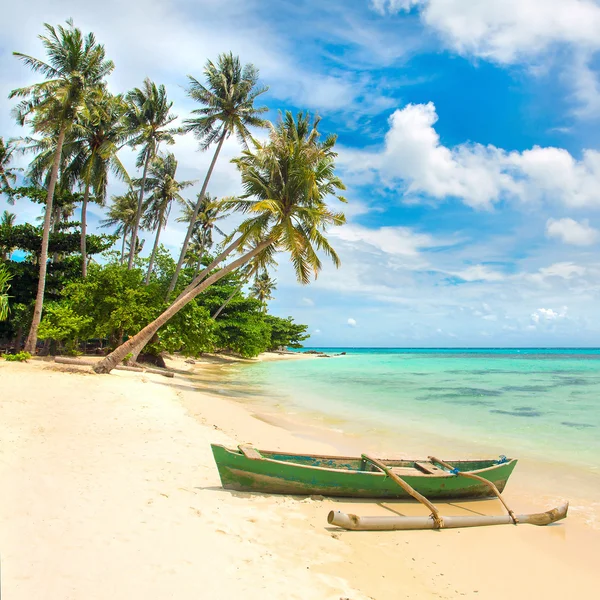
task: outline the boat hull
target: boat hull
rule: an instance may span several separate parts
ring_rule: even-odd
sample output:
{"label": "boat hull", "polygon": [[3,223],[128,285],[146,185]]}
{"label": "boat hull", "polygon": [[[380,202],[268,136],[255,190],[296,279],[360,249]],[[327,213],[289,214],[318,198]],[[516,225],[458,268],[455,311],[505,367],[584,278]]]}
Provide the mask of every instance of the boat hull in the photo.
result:
{"label": "boat hull", "polygon": [[[272,458],[264,457],[258,460],[246,457],[243,453],[217,445],[211,445],[223,487],[230,490],[295,495],[318,495],[339,497],[409,499],[409,495],[390,478],[380,472],[347,468],[332,468],[310,464],[314,457],[271,453]],[[402,479],[420,493],[430,499],[482,498],[491,496],[489,486],[476,480],[444,472],[437,475],[403,475]],[[501,493],[517,462],[513,459],[503,463],[471,471],[494,483]],[[350,464],[359,463],[361,459],[329,457],[336,466],[345,460]],[[449,461],[460,468],[460,462]],[[327,464],[327,460],[318,460],[320,464]]]}

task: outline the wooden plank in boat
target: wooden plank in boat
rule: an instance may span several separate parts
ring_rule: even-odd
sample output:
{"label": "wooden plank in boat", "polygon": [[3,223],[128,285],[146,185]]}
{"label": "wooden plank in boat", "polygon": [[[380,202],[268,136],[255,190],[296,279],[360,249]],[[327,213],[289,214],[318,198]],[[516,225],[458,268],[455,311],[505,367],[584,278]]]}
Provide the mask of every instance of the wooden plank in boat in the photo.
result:
{"label": "wooden plank in boat", "polygon": [[246,458],[254,460],[258,460],[263,458],[258,450],[248,445],[239,445],[238,448],[243,453]]}
{"label": "wooden plank in boat", "polygon": [[401,477],[406,475],[412,476],[421,475],[422,472],[413,467],[390,467],[390,470],[395,474]]}
{"label": "wooden plank in boat", "polygon": [[430,474],[439,475],[447,473],[442,469],[441,469],[430,462],[426,461],[415,461],[415,468],[426,474]]}

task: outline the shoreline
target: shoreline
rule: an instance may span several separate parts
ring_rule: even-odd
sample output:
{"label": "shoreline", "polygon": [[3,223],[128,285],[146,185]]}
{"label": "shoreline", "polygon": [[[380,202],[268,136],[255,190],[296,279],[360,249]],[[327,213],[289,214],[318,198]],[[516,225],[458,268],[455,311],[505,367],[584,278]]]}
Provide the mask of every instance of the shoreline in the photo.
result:
{"label": "shoreline", "polygon": [[[260,418],[260,410],[228,393],[218,375],[223,363],[200,361],[193,365],[178,359],[167,363],[178,371],[174,379],[120,371],[107,377],[38,360],[28,364],[0,363],[3,397],[0,403],[0,477],[12,494],[0,500],[0,546],[3,556],[3,591],[12,598],[43,597],[44,591],[59,598],[199,598],[296,598],[304,600],[439,598],[568,597],[575,579],[581,597],[593,597],[598,583],[594,557],[600,549],[598,537],[572,519],[552,527],[494,527],[436,532],[347,532],[327,527],[326,514],[332,507],[361,514],[423,513],[422,507],[413,503],[354,501],[238,493],[222,490],[208,443],[212,442],[232,446],[242,443],[301,452],[338,453],[337,443],[351,443],[341,436],[317,441],[303,431],[292,432]],[[496,500],[441,505],[442,513],[457,514],[474,511],[501,514]],[[500,579],[490,574],[490,565],[506,565],[511,575]],[[548,575],[561,572],[560,579]]]}

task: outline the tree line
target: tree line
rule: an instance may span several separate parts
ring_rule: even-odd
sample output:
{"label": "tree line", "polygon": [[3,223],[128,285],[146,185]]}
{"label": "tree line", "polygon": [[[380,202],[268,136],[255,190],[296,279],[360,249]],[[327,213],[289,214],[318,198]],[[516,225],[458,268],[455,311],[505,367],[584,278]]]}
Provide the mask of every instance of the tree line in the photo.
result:
{"label": "tree line", "polygon": [[[106,80],[115,67],[92,33],[85,35],[68,20],[66,26],[45,24],[45,34],[40,36],[47,56],[45,61],[15,51],[14,55],[44,80],[12,91],[9,97],[20,100],[12,112],[19,124],[30,129],[32,135],[5,142],[0,138],[0,186],[12,205],[24,197],[44,205],[44,224],[17,226],[7,211],[0,222],[0,249],[4,262],[14,247],[27,251],[27,260],[11,274],[0,262],[0,319],[9,315],[11,284],[30,289],[36,280],[35,302],[21,303],[19,332],[29,326],[24,350],[34,353],[39,338],[62,343],[72,352],[80,339],[108,338],[113,351],[96,366],[97,372],[108,372],[124,358],[135,363],[141,351],[182,350],[193,354],[225,343],[248,356],[272,346],[274,342],[299,344],[307,328],[266,314],[266,303],[275,285],[268,273],[278,252],[288,252],[299,282],[306,284],[320,271],[322,254],[339,266],[339,258],[326,237],[327,228],[344,224],[344,214],[330,207],[332,200],[343,201],[343,183],[335,173],[335,135],[320,136],[318,116],[285,112],[275,125],[262,117],[268,108],[256,102],[269,88],[260,85],[258,69],[228,52],[205,64],[203,80],[188,75],[187,95],[199,105],[178,127],[165,87],[146,79],[141,87],[115,96],[108,91]],[[164,150],[185,132],[194,134],[203,152],[213,148],[212,158],[195,201],[184,198],[181,192],[196,182],[178,180],[175,154]],[[232,160],[240,174],[243,192],[240,196],[217,199],[208,193],[208,186],[224,142],[233,135],[241,142],[241,155]],[[110,176],[124,181],[128,191],[113,198],[102,225],[113,229],[113,235],[88,235],[87,210],[90,202],[105,205]],[[174,201],[183,205],[180,220],[188,225],[177,261],[159,243]],[[225,321],[242,301],[258,303],[244,308],[255,320],[226,334]],[[20,187],[15,186],[19,174],[11,165],[16,152],[34,154]],[[118,154],[126,146],[137,150],[137,177],[127,172]],[[217,222],[235,211],[243,214],[243,222],[231,232],[222,232]],[[140,230],[155,231],[149,258],[141,258]],[[245,298],[241,290],[253,278],[252,297]],[[251,132],[266,129],[266,141],[255,140]],[[236,335],[263,342],[248,344],[233,341]],[[70,221],[77,205],[81,205],[79,222]],[[214,246],[213,232],[223,235],[222,243]],[[91,259],[104,252],[102,265]],[[121,250],[110,250],[117,241]]]}

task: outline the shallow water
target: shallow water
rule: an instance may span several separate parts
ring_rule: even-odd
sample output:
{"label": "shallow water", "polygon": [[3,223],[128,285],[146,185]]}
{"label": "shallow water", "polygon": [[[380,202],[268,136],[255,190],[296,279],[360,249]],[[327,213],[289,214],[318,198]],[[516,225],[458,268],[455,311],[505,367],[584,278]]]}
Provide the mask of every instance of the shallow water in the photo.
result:
{"label": "shallow water", "polygon": [[347,355],[328,358],[267,362],[238,367],[230,372],[230,378],[249,386],[254,400],[259,396],[287,411],[309,412],[337,419],[343,429],[381,436],[401,431],[430,439],[440,436],[489,452],[569,464],[598,474],[597,459],[600,449],[600,349],[470,349],[466,350],[428,349],[324,349],[329,355],[345,351]]}

